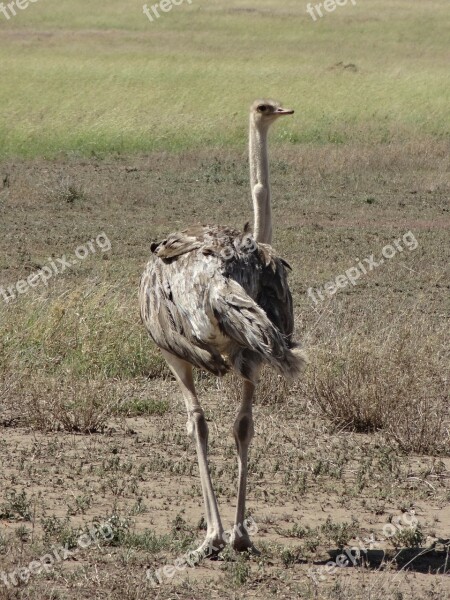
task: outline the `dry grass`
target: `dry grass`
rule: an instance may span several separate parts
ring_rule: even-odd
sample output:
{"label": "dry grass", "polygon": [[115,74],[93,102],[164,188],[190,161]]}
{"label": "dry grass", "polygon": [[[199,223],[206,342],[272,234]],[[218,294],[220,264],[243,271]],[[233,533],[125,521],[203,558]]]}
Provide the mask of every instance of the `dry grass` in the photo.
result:
{"label": "dry grass", "polygon": [[2,306],[0,312],[3,334],[0,350],[0,369],[5,373],[14,371],[15,375],[37,369],[49,374],[71,374],[75,376],[93,378],[127,378],[145,374],[150,377],[160,377],[164,371],[164,364],[158,353],[152,347],[145,332],[140,324],[135,290],[130,290],[119,284],[105,284],[98,280],[90,280],[85,287],[76,285],[64,290],[58,284],[51,290],[25,296],[13,304]]}
{"label": "dry grass", "polygon": [[77,378],[45,378],[44,381],[37,379],[33,379],[23,386],[22,393],[23,402],[21,408],[25,423],[38,430],[45,431],[62,430],[87,434],[104,431],[111,416],[117,408],[117,400],[114,396],[114,390],[103,382],[87,381],[81,381]]}
{"label": "dry grass", "polygon": [[447,342],[448,331],[445,324],[434,322],[415,309],[404,313],[401,319],[394,320],[384,327],[379,327],[377,314],[368,317],[368,321],[358,324],[345,322],[333,327],[333,323],[324,319],[316,340],[319,346],[311,348],[314,356],[312,369],[307,378],[305,389],[322,411],[338,428],[361,432],[383,431],[389,443],[397,443],[401,450],[411,453],[434,454],[446,454],[450,453],[449,360]]}
{"label": "dry grass", "polygon": [[[37,431],[49,432],[54,431],[63,431],[88,434],[104,431],[110,418],[119,412],[119,400],[112,385],[104,380],[81,380],[77,377],[67,374],[56,377],[39,373],[23,372],[19,378],[9,377],[0,380],[0,397],[2,401],[2,411],[0,415],[0,423],[6,426],[18,425],[30,427]],[[20,397],[20,403],[16,402]]]}

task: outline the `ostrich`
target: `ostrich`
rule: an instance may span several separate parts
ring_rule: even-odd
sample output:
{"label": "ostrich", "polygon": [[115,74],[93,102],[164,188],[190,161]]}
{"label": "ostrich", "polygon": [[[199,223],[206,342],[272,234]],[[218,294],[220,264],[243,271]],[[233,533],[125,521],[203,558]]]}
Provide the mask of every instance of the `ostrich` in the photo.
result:
{"label": "ostrich", "polygon": [[159,348],[180,387],[188,413],[187,430],[195,443],[206,515],[207,529],[205,541],[195,552],[200,556],[216,555],[224,547],[225,537],[207,461],[208,426],[193,382],[193,366],[221,376],[234,369],[243,379],[243,395],[233,429],[238,455],[238,494],[234,528],[230,541],[235,550],[257,552],[243,526],[245,511],[248,448],[254,433],[252,413],[252,403],[260,369],[266,363],[290,379],[301,372],[304,360],[292,338],[294,325],[292,299],[287,282],[288,264],[277,256],[270,244],[272,233],[267,141],[268,128],[278,118],[295,112],[283,108],[275,101],[261,100],[253,103],[250,110],[250,138],[249,145],[250,175],[254,213],[254,238],[246,224],[243,232],[224,226],[194,226],[181,232],[172,233],[163,242],[151,244],[151,257],[142,276],[139,295],[141,318],[149,334]]}

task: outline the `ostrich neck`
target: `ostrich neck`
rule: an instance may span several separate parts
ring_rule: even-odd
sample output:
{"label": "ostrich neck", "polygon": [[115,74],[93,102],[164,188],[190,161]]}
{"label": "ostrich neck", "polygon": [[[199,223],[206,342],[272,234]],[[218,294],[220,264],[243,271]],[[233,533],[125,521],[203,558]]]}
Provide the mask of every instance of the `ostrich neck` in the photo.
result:
{"label": "ostrich neck", "polygon": [[250,178],[254,213],[254,234],[256,241],[271,244],[272,232],[271,204],[269,176],[268,152],[267,143],[268,127],[257,126],[251,118],[250,123],[249,148]]}

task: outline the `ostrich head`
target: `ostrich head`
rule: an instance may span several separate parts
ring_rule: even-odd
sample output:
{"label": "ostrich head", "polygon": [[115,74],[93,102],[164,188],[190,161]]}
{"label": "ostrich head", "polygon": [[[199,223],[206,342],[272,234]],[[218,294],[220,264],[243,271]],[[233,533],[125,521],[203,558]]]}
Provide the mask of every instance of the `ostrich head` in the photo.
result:
{"label": "ostrich head", "polygon": [[267,99],[261,99],[255,101],[252,105],[250,110],[252,119],[256,125],[270,126],[279,116],[290,115],[294,113],[294,110],[283,108],[279,102]]}

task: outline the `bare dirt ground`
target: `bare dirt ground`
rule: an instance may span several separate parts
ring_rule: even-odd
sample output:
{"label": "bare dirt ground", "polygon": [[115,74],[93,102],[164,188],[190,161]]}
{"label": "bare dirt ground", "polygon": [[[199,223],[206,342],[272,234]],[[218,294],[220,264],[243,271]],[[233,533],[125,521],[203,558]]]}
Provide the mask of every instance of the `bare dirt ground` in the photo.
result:
{"label": "bare dirt ground", "polygon": [[[40,269],[52,257],[73,256],[76,247],[105,232],[111,242],[111,251],[97,253],[8,303],[0,298],[2,324],[0,410],[0,599],[286,598],[443,600],[449,597],[450,477],[448,402],[443,366],[448,363],[450,185],[448,174],[448,146],[428,140],[401,146],[274,149],[272,156],[275,231],[273,244],[291,265],[298,334],[310,356],[309,375],[289,387],[267,373],[255,407],[256,434],[251,448],[248,511],[255,524],[254,542],[261,551],[260,557],[234,556],[226,550],[221,560],[203,561],[200,566],[159,571],[161,582],[155,583],[155,571],[172,564],[204,536],[203,509],[195,453],[185,432],[185,411],[176,386],[140,329],[136,288],[152,241],[195,221],[243,226],[251,214],[245,157],[231,152],[130,157],[8,162],[0,165],[0,284],[6,288]],[[234,514],[237,466],[231,429],[236,409],[237,382],[198,374],[198,386],[210,427],[210,462],[224,523],[230,527]],[[333,411],[344,411],[350,401],[337,384],[329,389],[328,373],[341,382],[348,376],[350,387],[363,378],[352,401],[361,408],[365,425],[358,427],[335,418],[322,407],[329,397]],[[102,425],[93,433],[65,430],[59,420],[61,411],[98,411],[106,408]],[[326,295],[324,285],[372,254],[379,266],[332,295]],[[342,568],[328,563],[353,547],[363,548],[359,557]],[[406,243],[388,259],[381,250],[409,232],[418,245]],[[324,359],[328,350],[340,359],[352,357],[359,370],[348,371]],[[380,423],[364,399],[380,397]],[[45,569],[29,565],[47,554]],[[80,536],[91,526],[91,533],[83,545]],[[75,330],[72,325],[73,314],[80,316]],[[315,289],[317,303],[306,290]],[[88,396],[93,403],[79,407]]]}

